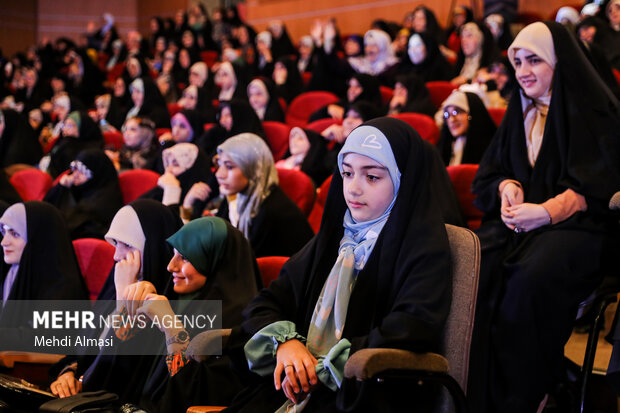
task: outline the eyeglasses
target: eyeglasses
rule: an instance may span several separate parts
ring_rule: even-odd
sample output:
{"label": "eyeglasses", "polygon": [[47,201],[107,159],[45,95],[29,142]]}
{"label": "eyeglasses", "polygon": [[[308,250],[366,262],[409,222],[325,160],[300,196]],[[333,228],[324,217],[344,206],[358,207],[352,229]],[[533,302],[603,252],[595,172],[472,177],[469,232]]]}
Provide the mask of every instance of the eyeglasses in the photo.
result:
{"label": "eyeglasses", "polygon": [[444,119],[448,119],[449,117],[454,116],[455,117],[462,114],[464,114],[467,112],[460,110],[454,109],[451,111],[444,111],[443,115]]}

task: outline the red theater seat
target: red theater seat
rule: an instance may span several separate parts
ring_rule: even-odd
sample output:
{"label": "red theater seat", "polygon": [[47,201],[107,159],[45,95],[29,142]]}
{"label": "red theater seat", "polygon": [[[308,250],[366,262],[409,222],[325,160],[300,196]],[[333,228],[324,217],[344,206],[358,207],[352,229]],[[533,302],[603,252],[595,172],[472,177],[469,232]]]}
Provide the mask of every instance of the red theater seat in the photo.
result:
{"label": "red theater seat", "polygon": [[303,172],[296,170],[283,169],[277,168],[279,180],[279,185],[286,195],[297,204],[297,205],[307,218],[311,211],[315,197],[315,189],[311,179]]}
{"label": "red theater seat", "polygon": [[312,113],[326,105],[337,102],[339,99],[335,94],[323,91],[312,91],[303,93],[296,97],[290,104],[286,116],[286,123],[292,127],[297,126],[302,127],[306,125],[309,118]]}
{"label": "red theater seat", "polygon": [[106,148],[110,148],[111,147],[119,151],[122,147],[124,142],[123,139],[123,134],[119,131],[107,131],[103,132],[103,136]]}
{"label": "red theater seat", "polygon": [[127,204],[139,198],[143,194],[156,186],[160,175],[150,170],[140,169],[136,169],[119,173],[119,183],[123,198],[123,202]]}
{"label": "red theater seat", "polygon": [[308,218],[308,220],[315,233],[319,232],[323,212],[327,196],[331,182],[333,176],[329,176],[321,185],[318,189],[315,202],[312,210]]}
{"label": "red theater seat", "polygon": [[114,258],[115,248],[110,244],[104,240],[92,238],[85,238],[83,239],[77,239],[73,241],[73,245],[81,272],[86,284],[89,294],[90,299],[94,301],[98,296],[108,276],[114,265]]}
{"label": "red theater seat", "polygon": [[442,102],[458,87],[447,81],[430,81],[425,84],[429,92],[431,100],[438,110],[441,106]]}
{"label": "red theater seat", "polygon": [[399,113],[401,114],[391,115],[391,116],[404,121],[411,125],[420,135],[423,139],[428,141],[433,144],[436,144],[439,138],[439,131],[433,119],[428,115],[416,113]]}
{"label": "red theater seat", "polygon": [[289,137],[291,126],[280,122],[272,121],[266,121],[262,123],[264,131],[273,155],[274,159],[276,162],[284,157],[289,145]]}
{"label": "red theater seat", "polygon": [[270,283],[274,280],[278,278],[280,272],[282,267],[286,261],[288,261],[289,257],[275,256],[270,256],[264,257],[257,258],[257,262],[263,283],[263,287],[268,287]]}
{"label": "red theater seat", "polygon": [[476,197],[471,191],[471,185],[478,168],[478,164],[464,164],[456,166],[448,166],[447,170],[456,193],[462,211],[466,219],[468,226],[471,230],[475,230],[480,226],[483,213],[474,206],[473,202]]}
{"label": "red theater seat", "polygon": [[35,168],[27,168],[14,173],[10,178],[10,182],[19,194],[23,201],[37,200],[41,201],[52,186],[52,179],[50,175]]}

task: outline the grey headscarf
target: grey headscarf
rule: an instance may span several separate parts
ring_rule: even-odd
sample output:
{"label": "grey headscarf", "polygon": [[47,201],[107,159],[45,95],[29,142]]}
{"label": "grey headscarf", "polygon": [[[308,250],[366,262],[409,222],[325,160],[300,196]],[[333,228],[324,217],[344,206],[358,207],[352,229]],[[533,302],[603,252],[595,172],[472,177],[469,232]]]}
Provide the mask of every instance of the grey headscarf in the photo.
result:
{"label": "grey headscarf", "polygon": [[238,194],[237,207],[239,218],[238,229],[248,238],[250,222],[257,214],[261,204],[269,194],[273,184],[278,184],[278,176],[271,151],[263,139],[253,133],[243,133],[230,138],[216,148],[218,155],[225,153],[242,172],[249,182],[247,188]]}

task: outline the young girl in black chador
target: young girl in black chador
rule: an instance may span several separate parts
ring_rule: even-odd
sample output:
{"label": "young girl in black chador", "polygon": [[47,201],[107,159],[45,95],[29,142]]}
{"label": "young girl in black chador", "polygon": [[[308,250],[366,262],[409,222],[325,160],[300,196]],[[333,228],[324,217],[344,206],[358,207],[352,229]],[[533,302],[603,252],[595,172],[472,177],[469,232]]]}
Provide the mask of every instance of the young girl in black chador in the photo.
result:
{"label": "young girl in black chador", "polygon": [[449,246],[442,217],[435,203],[432,168],[437,167],[433,150],[407,123],[393,118],[379,118],[363,124],[351,133],[338,157],[339,173],[333,175],[320,231],[314,239],[286,263],[279,277],[266,289],[262,290],[246,309],[243,330],[250,338],[244,348],[249,368],[260,375],[254,384],[238,395],[230,411],[274,412],[279,408],[318,412],[374,408],[378,411],[401,411],[405,403],[415,403],[423,412],[432,398],[407,392],[407,401],[398,386],[380,390],[342,377],[344,365],[350,355],[362,348],[391,347],[423,352],[436,350],[450,304],[451,279]]}

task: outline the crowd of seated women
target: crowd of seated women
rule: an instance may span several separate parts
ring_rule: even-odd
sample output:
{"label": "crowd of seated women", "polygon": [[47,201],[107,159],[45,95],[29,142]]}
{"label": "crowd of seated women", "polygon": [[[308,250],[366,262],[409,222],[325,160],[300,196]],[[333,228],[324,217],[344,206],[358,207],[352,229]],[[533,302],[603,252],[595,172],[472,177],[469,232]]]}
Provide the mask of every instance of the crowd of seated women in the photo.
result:
{"label": "crowd of seated women", "polygon": [[[484,218],[476,232],[481,241],[482,261],[467,393],[474,412],[537,412],[545,406],[563,377],[562,357],[578,304],[596,288],[608,263],[620,246],[618,218],[608,208],[609,199],[620,189],[620,54],[620,0],[608,0],[595,7],[559,11],[557,22],[533,22],[513,37],[508,16],[494,13],[477,22],[467,6],[455,7],[450,28],[443,31],[430,7],[418,6],[399,23],[376,20],[367,32],[341,37],[336,21],[315,21],[296,47],[282,22],[274,21],[261,33],[240,19],[236,8],[216,9],[210,16],[199,3],[168,18],[152,17],[148,36],[133,31],[121,38],[109,14],[100,30],[89,30],[76,43],[64,37],[0,60],[0,202],[2,300],[69,300],[89,297],[70,240],[100,238],[115,246],[114,265],[94,306],[99,313],[151,317],[186,313],[201,300],[222,300],[224,328],[233,328],[227,356],[199,361],[187,356],[188,342],[202,331],[165,327],[151,338],[167,349],[162,356],[126,356],[109,352],[90,357],[67,356],[53,370],[52,393],[60,398],[100,388],[118,394],[121,401],[152,411],[182,411],[195,404],[229,405],[229,411],[401,411],[404,402],[416,403],[420,411],[431,411],[438,392],[433,386],[368,388],[342,376],[348,356],[361,348],[387,347],[436,352],[451,304],[450,249],[444,224],[466,225],[445,167],[466,164],[480,165],[471,188]],[[331,178],[319,232],[315,235],[306,216],[279,185],[281,168],[307,174],[317,188]],[[264,122],[286,123],[287,108],[304,92],[330,91],[336,98],[309,113],[306,126],[291,125],[284,153],[276,157]],[[42,200],[22,202],[9,180],[15,171],[31,167],[47,172],[55,182]],[[123,202],[119,173],[144,168],[160,175],[156,185],[127,206]],[[291,257],[273,284],[263,287],[255,258],[271,256]],[[429,143],[408,123],[396,118],[412,112],[430,119],[439,130],[437,142]],[[143,332],[121,327],[103,332],[121,348]],[[0,328],[28,328],[26,320],[4,314],[0,307]],[[429,89],[440,80],[448,90],[437,105]],[[501,122],[490,115],[489,109],[505,111]],[[108,137],[121,135],[121,146]]]}

